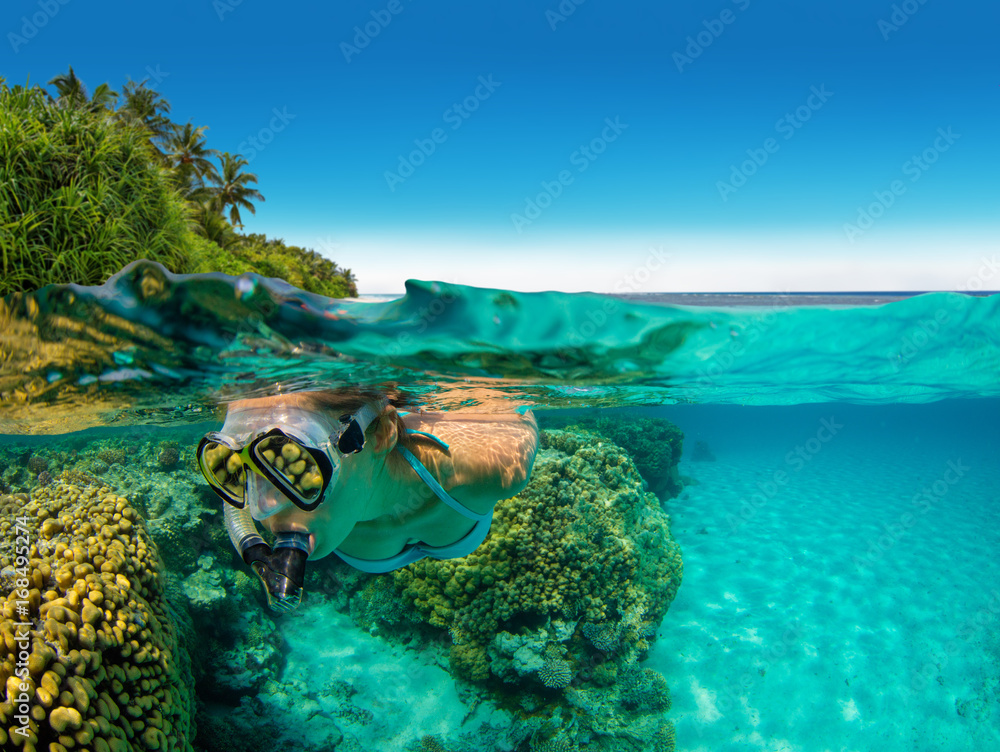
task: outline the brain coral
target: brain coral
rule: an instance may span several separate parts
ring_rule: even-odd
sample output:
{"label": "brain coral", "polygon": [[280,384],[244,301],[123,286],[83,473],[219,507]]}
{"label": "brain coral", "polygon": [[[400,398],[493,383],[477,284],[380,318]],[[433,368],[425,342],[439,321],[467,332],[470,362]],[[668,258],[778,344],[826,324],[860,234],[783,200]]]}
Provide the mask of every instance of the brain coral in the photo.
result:
{"label": "brain coral", "polygon": [[486,679],[485,647],[498,632],[535,628],[553,618],[602,625],[588,630],[591,634],[606,631],[605,646],[634,647],[663,616],[676,593],[682,574],[681,551],[669,533],[668,520],[655,496],[642,492],[643,482],[629,456],[610,442],[599,448],[591,435],[566,431],[545,431],[530,483],[520,495],[496,504],[490,537],[471,555],[460,560],[423,560],[393,574],[398,589],[431,624],[449,629],[455,643],[451,656],[456,669],[468,678]]}
{"label": "brain coral", "polygon": [[[25,752],[85,749],[95,752],[124,752],[134,750],[191,750],[188,740],[193,699],[187,667],[166,609],[156,551],[139,516],[127,500],[99,487],[82,488],[61,482],[34,491],[32,496],[0,496],[0,567],[17,575],[3,581],[0,647],[0,683],[6,688],[0,703],[0,744],[6,749],[19,745]],[[16,674],[25,644],[27,677]]]}

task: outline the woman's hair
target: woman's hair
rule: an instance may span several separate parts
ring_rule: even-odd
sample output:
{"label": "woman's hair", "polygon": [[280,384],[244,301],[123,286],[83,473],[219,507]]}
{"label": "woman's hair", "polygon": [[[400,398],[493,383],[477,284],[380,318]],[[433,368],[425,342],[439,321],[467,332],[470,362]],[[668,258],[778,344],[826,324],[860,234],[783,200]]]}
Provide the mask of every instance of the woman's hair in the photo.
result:
{"label": "woman's hair", "polygon": [[[412,400],[407,396],[395,391],[388,393],[380,390],[355,387],[345,388],[296,393],[296,395],[307,409],[331,413],[335,419],[350,416],[366,405],[379,404],[383,398],[388,398],[389,404],[398,409],[412,404]],[[384,451],[395,433],[395,440],[405,446],[409,446],[410,442],[401,416],[396,411],[390,416],[380,416],[373,421],[366,432],[368,439],[376,435],[380,441],[375,445],[375,452]],[[380,422],[388,419],[392,420],[394,431],[379,430]]]}

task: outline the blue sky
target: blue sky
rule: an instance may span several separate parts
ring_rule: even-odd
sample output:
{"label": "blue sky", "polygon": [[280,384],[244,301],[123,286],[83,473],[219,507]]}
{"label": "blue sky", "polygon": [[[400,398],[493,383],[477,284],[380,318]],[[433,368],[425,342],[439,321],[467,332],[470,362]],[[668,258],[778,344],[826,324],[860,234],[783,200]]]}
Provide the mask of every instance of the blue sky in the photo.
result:
{"label": "blue sky", "polygon": [[172,104],[174,120],[209,126],[209,146],[249,156],[266,199],[245,227],[316,249],[356,272],[362,292],[398,292],[410,277],[523,290],[726,290],[959,289],[991,272],[998,228],[1000,79],[995,37],[1000,11],[995,3],[952,0],[865,1],[709,0],[683,3],[378,0],[283,4],[252,0],[186,0],[163,4],[69,0],[7,0],[0,14],[0,72],[9,82],[46,81],[72,64],[87,86],[149,77]]}

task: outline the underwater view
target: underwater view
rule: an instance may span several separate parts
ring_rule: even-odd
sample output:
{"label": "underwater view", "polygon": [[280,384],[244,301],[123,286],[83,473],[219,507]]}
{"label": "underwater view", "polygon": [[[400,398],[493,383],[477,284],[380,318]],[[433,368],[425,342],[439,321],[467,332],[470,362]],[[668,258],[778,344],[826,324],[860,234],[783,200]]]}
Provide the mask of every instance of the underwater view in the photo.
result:
{"label": "underwater view", "polygon": [[[119,750],[519,750],[991,750],[1000,745],[1000,383],[1000,295],[645,296],[643,300],[585,294],[525,293],[410,280],[404,297],[376,302],[324,298],[257,275],[174,275],[152,262],[136,262],[100,287],[54,286],[5,298],[0,312],[2,471],[3,719],[3,748]],[[374,566],[413,545],[350,549],[307,559],[293,604],[281,600],[273,572],[247,559],[232,531],[237,512],[269,552],[287,551],[263,502],[237,511],[219,491],[235,486],[213,458],[233,429],[237,405],[267,404],[261,430],[293,395],[340,391],[438,426],[419,452],[426,463],[443,450],[454,458],[456,476],[440,482],[455,489],[462,441],[501,456],[503,470],[528,469],[515,495],[497,501],[486,538],[470,552],[432,553],[386,572]],[[343,490],[302,518],[319,554],[323,509],[350,506]],[[373,451],[387,420],[368,425],[369,445],[340,459],[342,477]],[[394,509],[375,520],[380,541],[416,509]],[[537,420],[527,459],[502,451]]]}
{"label": "underwater view", "polygon": [[1000,5],[979,0],[704,0],[256,1],[5,0],[0,14],[0,752],[1000,752],[1000,153],[996,44]]}

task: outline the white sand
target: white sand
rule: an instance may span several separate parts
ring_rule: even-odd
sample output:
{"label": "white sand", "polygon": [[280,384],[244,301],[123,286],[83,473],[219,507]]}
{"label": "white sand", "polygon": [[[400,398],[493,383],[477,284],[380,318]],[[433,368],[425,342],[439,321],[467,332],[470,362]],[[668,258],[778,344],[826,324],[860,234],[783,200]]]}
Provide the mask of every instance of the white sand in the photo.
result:
{"label": "white sand", "polygon": [[[821,426],[812,416],[749,445],[720,426],[700,432],[718,456],[717,463],[682,461],[682,472],[701,481],[669,504],[674,533],[683,547],[685,580],[660,632],[650,663],[668,677],[674,696],[673,716],[678,728],[678,749],[716,752],[756,750],[917,752],[925,750],[1000,750],[1000,462],[997,446],[963,439],[961,426],[951,436],[880,431],[863,421],[840,420],[845,426],[813,455],[803,445]],[[930,510],[912,503],[915,494],[939,481]],[[762,488],[761,506],[739,519],[741,503]],[[786,484],[769,489],[776,470],[786,472]],[[801,444],[810,461],[785,458]],[[870,541],[883,546],[863,565]],[[685,424],[690,449],[697,433]]]}

